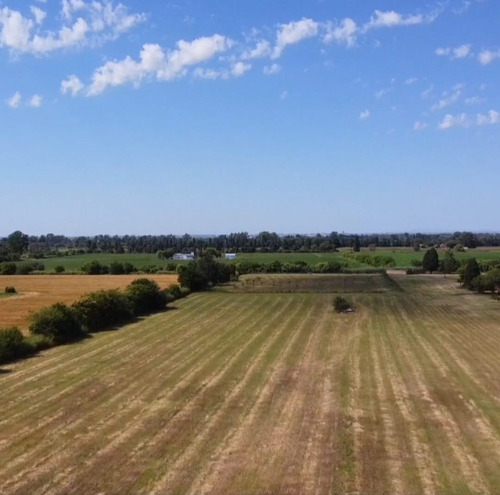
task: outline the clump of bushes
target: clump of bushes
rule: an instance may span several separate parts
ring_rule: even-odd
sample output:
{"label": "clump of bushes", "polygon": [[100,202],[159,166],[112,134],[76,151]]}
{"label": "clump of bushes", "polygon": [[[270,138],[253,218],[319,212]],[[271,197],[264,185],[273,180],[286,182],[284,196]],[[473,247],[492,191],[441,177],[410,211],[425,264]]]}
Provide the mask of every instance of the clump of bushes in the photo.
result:
{"label": "clump of bushes", "polygon": [[17,271],[17,268],[15,263],[10,262],[6,262],[4,263],[0,263],[0,275],[15,275]]}
{"label": "clump of bushes", "polygon": [[25,357],[36,353],[37,351],[51,347],[53,345],[50,339],[42,335],[34,335],[26,338],[17,327],[8,327],[10,328],[0,329],[0,363],[4,363]]}
{"label": "clump of bushes", "polygon": [[27,275],[33,272],[38,271],[42,271],[46,270],[44,264],[36,261],[32,261],[34,262],[28,262],[22,263],[17,266],[17,270],[16,273],[20,275]]}
{"label": "clump of bushes", "polygon": [[339,313],[346,311],[352,308],[351,304],[343,297],[341,296],[337,296],[334,300],[333,305],[336,312]]}
{"label": "clump of bushes", "polygon": [[122,292],[118,290],[104,290],[88,294],[71,306],[77,311],[83,329],[87,332],[96,332],[112,326],[124,323],[131,320],[133,317],[132,304],[128,297]]}
{"label": "clump of bushes", "polygon": [[5,286],[5,293],[8,294],[16,294],[17,292],[15,288],[16,287],[11,286],[7,286],[6,288]]}
{"label": "clump of bushes", "polygon": [[57,303],[49,307],[44,308],[32,315],[29,329],[32,334],[37,335],[44,335],[52,341],[54,345],[62,344],[76,340],[84,336],[84,331],[77,310],[62,303]]}
{"label": "clump of bushes", "polygon": [[146,314],[166,308],[167,298],[165,293],[161,291],[157,283],[146,278],[142,278],[133,281],[125,290],[125,294],[130,302],[132,308],[133,314],[137,316]]}
{"label": "clump of bushes", "polygon": [[65,267],[61,265],[58,265],[54,267],[54,272],[58,274],[64,273],[65,271]]}

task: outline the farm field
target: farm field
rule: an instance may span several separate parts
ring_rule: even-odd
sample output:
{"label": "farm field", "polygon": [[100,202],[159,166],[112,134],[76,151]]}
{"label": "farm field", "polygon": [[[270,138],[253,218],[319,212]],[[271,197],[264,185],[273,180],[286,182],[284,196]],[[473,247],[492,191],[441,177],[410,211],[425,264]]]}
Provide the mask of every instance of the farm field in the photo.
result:
{"label": "farm field", "polygon": [[494,494],[500,492],[500,303],[486,296],[477,296],[456,288],[454,280],[440,276],[396,277],[384,292],[352,292],[346,296],[357,310],[352,314],[334,314],[331,293],[251,293],[211,292],[196,294],[175,303],[176,308],[112,332],[104,332],[79,343],[48,350],[34,358],[3,366],[0,375],[0,490],[1,494],[163,493],[281,493],[300,494],[319,493],[402,494],[461,493]]}
{"label": "farm field", "polygon": [[[64,267],[66,271],[79,271],[83,265],[91,261],[96,260],[105,265],[118,261],[123,263],[128,262],[138,268],[154,265],[162,268],[166,267],[166,261],[158,259],[155,254],[136,254],[132,253],[122,254],[102,254],[90,254],[49,258],[38,260],[31,260],[43,263],[47,272],[54,271],[55,267],[59,265]],[[341,251],[332,253],[237,253],[237,261],[247,261],[259,263],[271,263],[278,260],[284,263],[292,263],[298,261],[303,261],[311,265],[329,261],[336,261],[347,263],[348,268],[354,269],[373,268],[368,265],[351,259],[347,259],[342,256],[342,252],[350,252],[350,249],[342,249]],[[417,252],[408,248],[383,249],[378,247],[374,252],[364,249],[360,250],[362,254],[389,256],[393,257],[395,261],[395,268],[407,268],[412,266],[412,260],[422,261],[426,249]],[[500,248],[481,248],[464,252],[453,253],[458,260],[468,259],[474,257],[478,260],[500,260]],[[444,257],[445,250],[438,250],[440,258]],[[181,264],[186,262],[175,262]]]}
{"label": "farm field", "polygon": [[99,290],[109,289],[124,288],[134,280],[143,276],[155,280],[162,289],[177,281],[177,276],[165,274],[145,275],[131,274],[133,275],[100,275],[96,276],[88,275],[24,275],[0,276],[1,291],[6,286],[14,286],[19,294],[14,296],[0,298],[0,328],[12,326],[17,326],[23,330],[27,330],[29,324],[28,321],[30,313],[58,302],[69,304],[79,299],[82,295]]}

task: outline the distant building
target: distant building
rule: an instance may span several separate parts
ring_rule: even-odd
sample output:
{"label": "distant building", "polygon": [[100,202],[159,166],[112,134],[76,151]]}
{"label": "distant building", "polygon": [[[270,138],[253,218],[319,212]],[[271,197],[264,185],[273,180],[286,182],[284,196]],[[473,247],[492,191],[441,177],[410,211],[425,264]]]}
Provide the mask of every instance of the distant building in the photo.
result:
{"label": "distant building", "polygon": [[229,259],[232,260],[236,259],[236,254],[234,253],[225,253],[225,259]]}
{"label": "distant building", "polygon": [[186,261],[195,260],[195,255],[192,251],[191,253],[175,253],[173,256],[173,260],[180,261]]}

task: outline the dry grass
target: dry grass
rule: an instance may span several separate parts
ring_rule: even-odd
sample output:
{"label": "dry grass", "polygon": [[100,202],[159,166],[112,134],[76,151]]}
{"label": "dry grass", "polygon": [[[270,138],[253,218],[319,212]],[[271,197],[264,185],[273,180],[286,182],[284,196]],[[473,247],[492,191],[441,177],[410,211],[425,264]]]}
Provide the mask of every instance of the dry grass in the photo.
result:
{"label": "dry grass", "polygon": [[[20,295],[0,299],[0,327],[18,326],[25,331],[28,326],[29,314],[57,302],[73,303],[83,295],[98,290],[124,288],[133,280],[144,275],[135,275],[101,275],[97,276],[85,275],[43,275],[11,276],[0,276],[0,285],[5,286],[14,286]],[[177,275],[145,275],[148,278],[155,280],[162,288],[177,282]]]}
{"label": "dry grass", "polygon": [[266,294],[204,293],[176,302],[178,309],[159,314],[115,332],[106,332],[75,345],[54,348],[35,358],[6,366],[0,377],[2,404],[0,412],[0,492],[5,494],[154,493],[280,493],[297,494],[348,493],[401,494],[464,493],[491,494],[500,493],[500,326],[500,302],[464,293],[445,277],[398,277],[401,291],[352,294],[357,313],[341,316],[332,311],[332,294]]}

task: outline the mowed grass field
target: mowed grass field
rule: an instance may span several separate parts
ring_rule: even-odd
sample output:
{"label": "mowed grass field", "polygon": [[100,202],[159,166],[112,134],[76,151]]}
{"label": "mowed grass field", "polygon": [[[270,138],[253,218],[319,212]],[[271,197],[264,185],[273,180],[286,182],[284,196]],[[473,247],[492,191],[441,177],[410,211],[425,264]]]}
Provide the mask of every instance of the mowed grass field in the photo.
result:
{"label": "mowed grass field", "polygon": [[12,326],[17,326],[26,331],[29,324],[29,317],[31,313],[58,302],[70,304],[79,299],[82,295],[99,290],[116,289],[123,289],[134,280],[141,277],[146,277],[156,281],[163,289],[173,283],[177,283],[177,276],[166,274],[151,274],[144,275],[133,274],[129,275],[101,275],[97,276],[87,275],[30,275],[0,276],[0,283],[2,292],[4,287],[14,286],[18,294],[13,296],[0,298],[0,328]]}
{"label": "mowed grass field", "polygon": [[440,276],[393,276],[397,290],[348,294],[357,311],[351,315],[333,313],[331,293],[201,293],[175,303],[177,308],[115,331],[98,334],[78,344],[51,349],[34,358],[2,367],[0,378],[0,493],[5,494],[44,493],[58,494],[175,493],[246,494],[250,493],[491,494],[500,493],[500,303],[486,296],[476,296],[456,288],[454,280]]}

